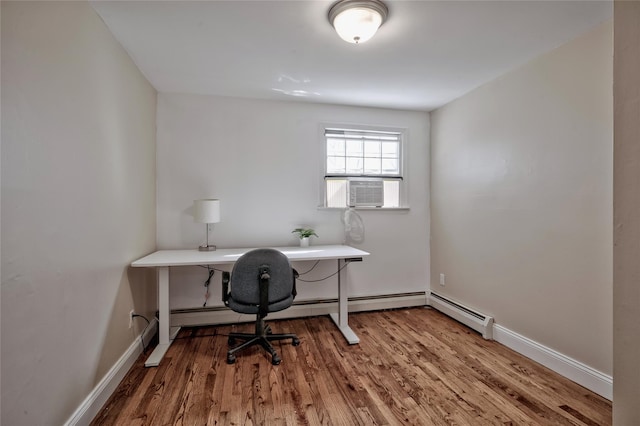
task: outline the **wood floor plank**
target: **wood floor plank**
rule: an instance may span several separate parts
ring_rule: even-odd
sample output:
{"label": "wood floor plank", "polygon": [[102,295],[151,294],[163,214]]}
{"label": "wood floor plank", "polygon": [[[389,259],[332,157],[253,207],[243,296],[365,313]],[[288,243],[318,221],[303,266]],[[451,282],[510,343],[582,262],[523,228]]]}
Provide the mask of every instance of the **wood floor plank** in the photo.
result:
{"label": "wood floor plank", "polygon": [[230,331],[252,331],[252,324],[211,326],[183,329],[157,368],[144,368],[144,356],[140,357],[109,400],[93,421],[92,425],[418,425],[611,425],[611,402],[493,341],[486,341],[478,334],[434,310],[423,308],[409,308],[396,310],[350,314],[350,325],[362,341],[357,345],[349,345],[327,316],[269,322],[275,332],[295,332],[302,343],[295,347],[286,341],[273,344],[283,361],[279,366],[273,366],[269,354],[257,347],[238,354],[235,365],[226,364],[227,337]]}

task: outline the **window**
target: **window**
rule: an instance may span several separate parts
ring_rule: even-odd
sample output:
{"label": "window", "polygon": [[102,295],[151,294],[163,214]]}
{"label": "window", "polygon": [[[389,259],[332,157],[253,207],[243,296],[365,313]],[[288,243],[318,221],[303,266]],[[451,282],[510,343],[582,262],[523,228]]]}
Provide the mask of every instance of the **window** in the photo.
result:
{"label": "window", "polygon": [[325,147],[325,164],[324,187],[326,207],[344,208],[348,206],[385,208],[400,207],[401,198],[402,172],[402,133],[395,131],[361,130],[338,128],[326,128],[324,133]]}

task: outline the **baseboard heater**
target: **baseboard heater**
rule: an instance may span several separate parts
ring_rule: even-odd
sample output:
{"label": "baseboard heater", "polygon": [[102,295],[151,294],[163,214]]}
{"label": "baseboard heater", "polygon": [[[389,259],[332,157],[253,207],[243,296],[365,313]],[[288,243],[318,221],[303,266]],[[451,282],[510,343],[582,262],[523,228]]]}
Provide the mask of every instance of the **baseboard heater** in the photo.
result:
{"label": "baseboard heater", "polygon": [[[246,322],[255,321],[255,316],[235,313],[225,306],[214,306],[201,308],[177,309],[171,310],[170,326],[190,326]],[[393,294],[352,297],[348,297],[348,312],[357,312],[400,308],[427,305],[427,292],[421,292],[399,293]],[[291,307],[285,310],[269,314],[269,319],[280,319],[324,315],[337,311],[338,305],[338,298],[306,300],[295,301]]]}
{"label": "baseboard heater", "polygon": [[492,340],[493,336],[493,318],[477,312],[463,305],[452,300],[432,292],[429,293],[428,300],[428,304],[435,309],[480,333],[486,340]]}

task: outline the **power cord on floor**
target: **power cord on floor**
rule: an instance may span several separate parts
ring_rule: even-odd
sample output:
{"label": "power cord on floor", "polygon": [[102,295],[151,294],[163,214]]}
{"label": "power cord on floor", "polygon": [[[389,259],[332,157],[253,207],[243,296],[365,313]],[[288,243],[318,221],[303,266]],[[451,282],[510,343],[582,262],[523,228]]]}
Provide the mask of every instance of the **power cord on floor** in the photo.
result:
{"label": "power cord on floor", "polygon": [[146,353],[146,349],[144,341],[144,336],[147,329],[150,325],[150,322],[145,316],[138,314],[133,313],[131,317],[133,319],[137,317],[140,317],[144,319],[147,323],[140,336],[143,353],[144,354]]}

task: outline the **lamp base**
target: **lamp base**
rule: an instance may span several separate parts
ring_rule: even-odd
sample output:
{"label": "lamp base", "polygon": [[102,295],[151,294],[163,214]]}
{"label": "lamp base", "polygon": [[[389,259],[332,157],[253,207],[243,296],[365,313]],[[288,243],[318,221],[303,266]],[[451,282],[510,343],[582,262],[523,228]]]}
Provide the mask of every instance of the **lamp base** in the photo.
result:
{"label": "lamp base", "polygon": [[214,251],[218,248],[214,245],[201,245],[203,246],[199,246],[198,249],[200,251]]}

